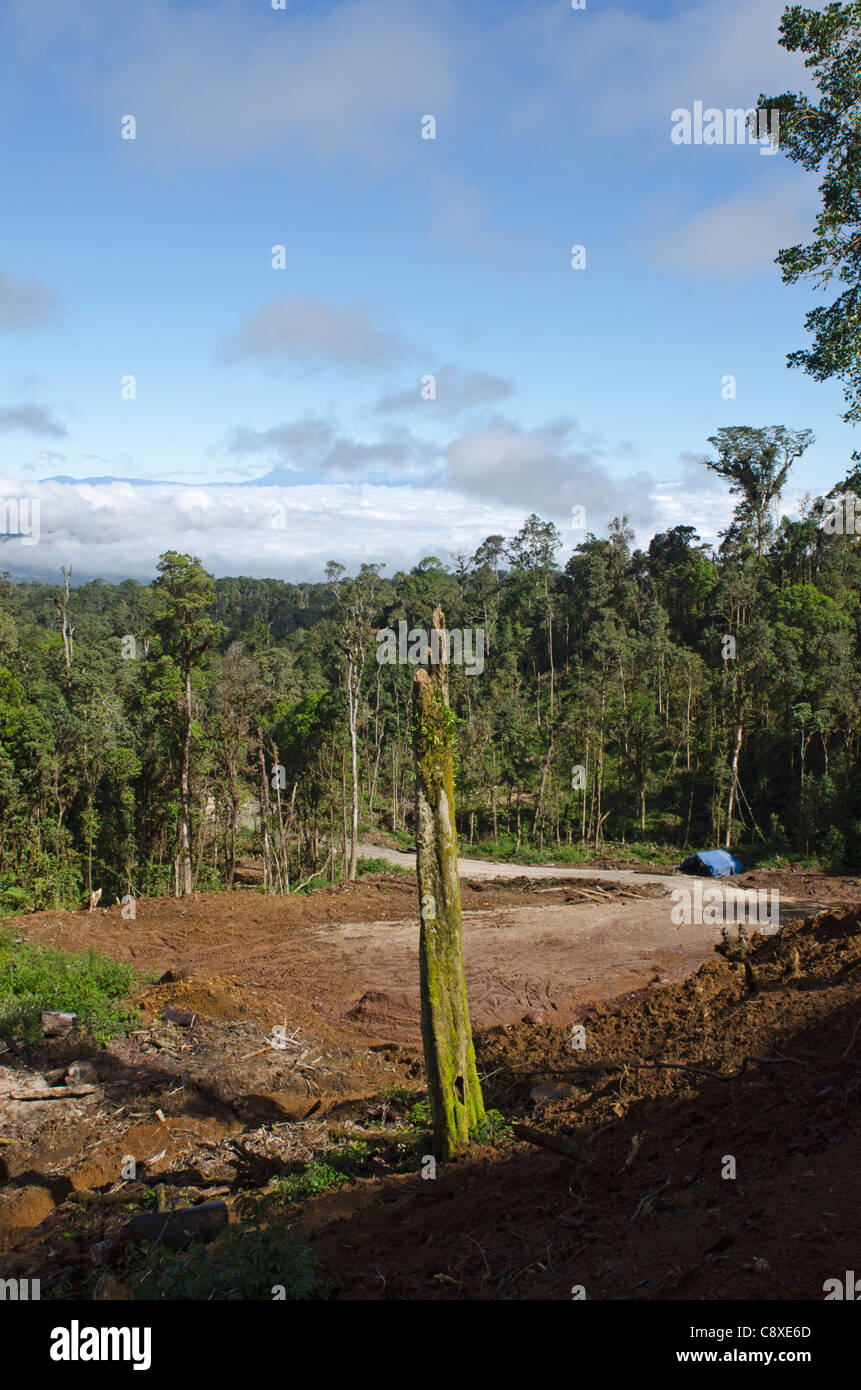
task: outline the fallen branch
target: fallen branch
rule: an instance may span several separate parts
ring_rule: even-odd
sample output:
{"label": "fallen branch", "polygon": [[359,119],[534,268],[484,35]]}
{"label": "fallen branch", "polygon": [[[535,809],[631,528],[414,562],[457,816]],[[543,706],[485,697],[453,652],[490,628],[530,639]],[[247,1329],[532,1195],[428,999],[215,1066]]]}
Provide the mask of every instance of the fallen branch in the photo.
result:
{"label": "fallen branch", "polygon": [[629,1224],[634,1222],[642,1211],[648,1212],[655,1199],[670,1185],[671,1179],[669,1174],[659,1188],[655,1189],[652,1193],[644,1195],[640,1200],[633,1214],[629,1219]]}
{"label": "fallen branch", "polygon": [[141,1184],[137,1184],[133,1187],[127,1187],[105,1193],[96,1192],[89,1190],[73,1191],[68,1196],[67,1201],[86,1207],[95,1206],[111,1206],[138,1201],[149,1195],[149,1189]]}
{"label": "fallen branch", "polygon": [[512,1128],[516,1137],[539,1147],[545,1148],[562,1154],[566,1157],[575,1161],[582,1161],[585,1156],[583,1150],[572,1140],[559,1135],[552,1134],[520,1123],[513,1123]]}
{"label": "fallen branch", "polygon": [[330,1136],[339,1139],[371,1141],[384,1143],[414,1141],[420,1137],[422,1131],[410,1129],[388,1130],[369,1130],[338,1125],[328,1127]]}
{"label": "fallen branch", "polygon": [[54,1087],[38,1092],[10,1092],[7,1099],[24,1102],[48,1100],[63,1100],[82,1097],[94,1094],[101,1089],[93,1084],[76,1088],[63,1087]]}
{"label": "fallen branch", "polygon": [[640,1062],[628,1060],[624,1062],[609,1062],[602,1065],[619,1070],[623,1070],[629,1067],[633,1069],[674,1069],[692,1072],[727,1081],[741,1076],[747,1069],[748,1063],[809,1065],[809,1063],[800,1059],[788,1057],[764,1057],[748,1055],[743,1058],[741,1066],[735,1072],[725,1073],[690,1064],[666,1062]]}
{"label": "fallen branch", "polygon": [[854,1043],[859,1026],[861,1026],[861,1018],[860,1016],[855,1025],[849,1042],[846,1048],[838,1060],[841,1061],[845,1060]]}

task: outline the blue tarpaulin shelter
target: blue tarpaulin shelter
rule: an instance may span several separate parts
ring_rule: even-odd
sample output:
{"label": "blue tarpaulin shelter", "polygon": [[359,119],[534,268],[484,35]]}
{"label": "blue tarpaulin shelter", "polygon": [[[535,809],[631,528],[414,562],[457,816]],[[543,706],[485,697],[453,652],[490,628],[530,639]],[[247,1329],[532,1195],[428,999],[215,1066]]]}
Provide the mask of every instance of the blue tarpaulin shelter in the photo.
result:
{"label": "blue tarpaulin shelter", "polygon": [[679,871],[691,874],[702,874],[713,877],[722,877],[740,874],[744,870],[741,862],[731,855],[728,851],[718,849],[709,851],[700,852],[687,858],[677,867]]}

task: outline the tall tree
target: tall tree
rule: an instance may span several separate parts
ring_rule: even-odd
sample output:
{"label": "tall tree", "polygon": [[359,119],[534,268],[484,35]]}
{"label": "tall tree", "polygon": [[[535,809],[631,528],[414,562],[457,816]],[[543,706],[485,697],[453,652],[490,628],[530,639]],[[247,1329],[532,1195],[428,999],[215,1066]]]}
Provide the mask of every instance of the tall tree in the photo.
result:
{"label": "tall tree", "polygon": [[707,466],[730,483],[730,492],[741,497],[739,512],[743,520],[749,520],[752,526],[756,554],[761,558],[766,540],[773,529],[769,514],[771,506],[778,501],[792,465],[813,441],[812,430],[795,431],[779,426],[757,428],[748,426],[732,426],[719,429],[708,441],[717,452],[717,459],[706,459]]}
{"label": "tall tree", "polygon": [[339,582],[345,571],[337,562],[329,562],[326,572],[340,606],[342,618],[342,649],[346,662],[348,708],[352,782],[351,811],[351,844],[348,876],[351,881],[355,879],[357,871],[359,800],[358,745],[358,727],[362,679],[368,647],[372,633],[371,625],[374,597],[378,582],[380,565],[362,565],[358,577],[344,584]]}
{"label": "tall tree", "polygon": [[798,244],[781,250],[776,259],[787,285],[807,278],[823,289],[835,279],[845,287],[829,304],[818,306],[806,314],[805,327],[813,336],[812,347],[789,354],[788,365],[802,368],[818,381],[836,377],[843,387],[847,408],[844,419],[854,422],[861,420],[861,0],[828,4],[821,10],[806,9],[799,5],[788,6],[781,19],[779,44],[789,52],[802,52],[821,96],[817,104],[798,92],[759,98],[759,105],[780,111],[779,144],[789,158],[807,170],[824,172],[819,188],[823,203],[816,221],[814,239],[806,246]]}
{"label": "tall tree", "polygon": [[62,624],[62,635],[65,659],[67,671],[71,668],[74,648],[73,643],[74,628],[69,623],[67,612],[69,600],[69,589],[72,572],[71,564],[68,569],[63,565],[61,569],[64,579],[64,586],[62,595],[55,596],[54,602],[61,616]]}
{"label": "tall tree", "polygon": [[224,628],[210,617],[209,610],[214,600],[213,578],[202,566],[198,558],[168,550],[160,557],[154,586],[156,601],[152,624],[163,651],[173,659],[180,671],[183,684],[183,701],[180,748],[180,812],[178,826],[178,853],[181,861],[183,892],[188,895],[194,890],[191,845],[191,805],[190,780],[193,715],[192,694],[192,671],[204,653],[214,646],[224,633]]}
{"label": "tall tree", "polygon": [[235,873],[237,828],[241,801],[241,777],[249,762],[254,710],[262,703],[260,671],[255,660],[245,654],[242,642],[234,640],[223,655],[218,653],[214,659],[213,710],[213,734],[223,783],[227,792],[229,809],[227,887],[233,889]]}

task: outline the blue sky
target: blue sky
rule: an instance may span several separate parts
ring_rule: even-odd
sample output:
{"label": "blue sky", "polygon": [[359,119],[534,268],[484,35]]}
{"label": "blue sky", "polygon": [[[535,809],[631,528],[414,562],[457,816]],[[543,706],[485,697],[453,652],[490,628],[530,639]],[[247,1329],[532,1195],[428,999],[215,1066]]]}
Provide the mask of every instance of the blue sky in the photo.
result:
{"label": "blue sky", "polygon": [[[676,146],[669,137],[675,108],[753,106],[759,94],[803,87],[803,68],[777,45],[780,0],[590,1],[576,12],[567,0],[425,5],[398,0],[273,5],[267,0],[201,4],[91,0],[84,6],[7,0],[0,14],[0,163],[5,215],[0,221],[0,495],[40,500],[39,545],[6,540],[2,566],[28,573],[74,562],[76,575],[149,576],[164,548],[195,552],[216,572],[319,578],[327,559],[411,564],[424,554],[471,550],[490,532],[510,534],[532,510],[559,524],[567,552],[583,536],[570,528],[571,506],[585,505],[587,528],[602,535],[612,516],[627,513],[641,544],[656,530],[690,521],[712,540],[730,515],[726,489],[697,463],[717,427],[735,423],[813,427],[818,441],[796,468],[785,506],[842,478],[857,440],[841,419],[841,391],[785,367],[786,352],[804,345],[808,289],[781,285],[776,250],[807,237],[817,208],[816,178],[753,145]],[[53,476],[117,479],[92,485],[44,482]],[[436,375],[437,400],[421,400],[420,380]],[[586,246],[586,269],[571,270],[571,245]],[[436,117],[436,140],[421,139],[423,116]],[[724,375],[736,376],[736,400],[721,398]],[[121,139],[123,116],[136,118],[136,139]],[[272,269],[272,246],[286,247],[286,268]],[[135,400],[121,399],[124,375],[135,375]]]}

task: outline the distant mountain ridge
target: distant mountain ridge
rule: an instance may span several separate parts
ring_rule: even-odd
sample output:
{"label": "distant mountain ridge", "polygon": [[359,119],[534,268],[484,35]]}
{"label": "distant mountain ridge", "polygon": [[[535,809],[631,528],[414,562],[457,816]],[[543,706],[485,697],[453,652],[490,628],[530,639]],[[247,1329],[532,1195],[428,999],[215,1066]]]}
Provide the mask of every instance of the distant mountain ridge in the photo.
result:
{"label": "distant mountain ridge", "polygon": [[286,468],[277,468],[260,477],[236,482],[209,479],[198,481],[192,481],[164,478],[145,478],[119,477],[108,475],[77,478],[70,475],[55,475],[37,480],[41,483],[104,485],[116,483],[123,483],[135,486],[233,487],[268,486],[295,486],[301,484],[319,484],[323,480],[316,474],[300,473]]}

